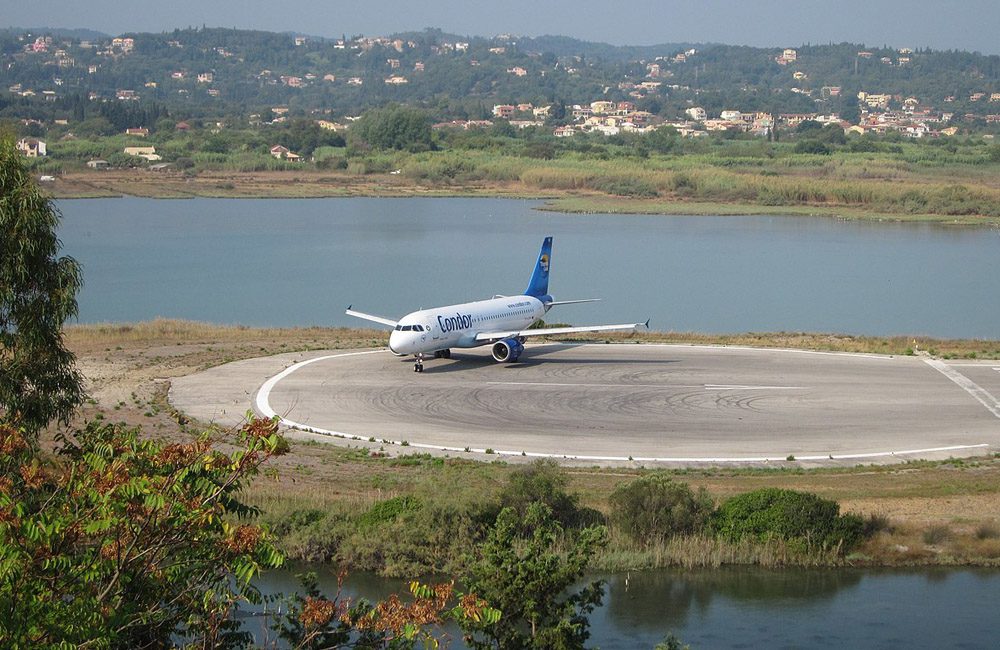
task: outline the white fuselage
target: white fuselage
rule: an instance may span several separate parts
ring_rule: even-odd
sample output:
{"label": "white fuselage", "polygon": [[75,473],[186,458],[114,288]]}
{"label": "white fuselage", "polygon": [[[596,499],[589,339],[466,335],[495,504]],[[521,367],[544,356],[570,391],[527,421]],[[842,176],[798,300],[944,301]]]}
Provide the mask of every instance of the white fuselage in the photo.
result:
{"label": "white fuselage", "polygon": [[[401,318],[389,338],[389,350],[399,356],[430,353],[451,348],[467,348],[479,346],[504,338],[503,334],[512,335],[527,328],[544,316],[547,310],[544,302],[532,296],[521,295],[497,298],[416,311]],[[477,340],[477,334],[483,333],[498,334],[490,338]]]}

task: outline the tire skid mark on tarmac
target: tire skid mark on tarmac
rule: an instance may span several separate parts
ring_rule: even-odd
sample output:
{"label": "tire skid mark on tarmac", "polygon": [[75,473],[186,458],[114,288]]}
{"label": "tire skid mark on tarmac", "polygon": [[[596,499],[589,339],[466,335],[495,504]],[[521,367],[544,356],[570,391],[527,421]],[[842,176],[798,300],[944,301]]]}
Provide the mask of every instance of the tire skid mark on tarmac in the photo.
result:
{"label": "tire skid mark on tarmac", "polygon": [[[620,431],[633,429],[620,418],[642,414],[647,420],[638,428],[667,439],[670,434],[658,425],[656,416],[732,418],[735,413],[768,412],[768,405],[776,401],[786,406],[802,402],[804,386],[745,386],[729,384],[684,386],[648,383],[664,377],[666,373],[646,370],[627,372],[628,363],[602,363],[599,367],[604,380],[621,381],[618,385],[592,386],[589,395],[568,396],[589,385],[580,378],[592,377],[596,366],[589,363],[563,363],[549,365],[539,364],[538,369],[545,378],[569,380],[567,387],[547,386],[535,400],[520,400],[513,405],[503,385],[513,386],[515,382],[465,382],[457,386],[426,382],[388,388],[374,377],[362,378],[361,383],[349,386],[324,385],[323,398],[347,410],[363,403],[379,412],[434,424],[439,427],[446,422],[459,432],[490,428],[492,433],[514,432],[528,426],[533,430],[543,430],[549,420],[564,425],[567,412],[580,419],[581,429],[602,430],[610,428],[609,423]],[[855,459],[985,448],[989,444],[971,444],[919,449],[857,453],[835,453],[822,456],[796,455],[799,460]],[[294,364],[265,382],[258,391],[254,402],[260,412],[267,417],[276,415],[269,402],[270,391],[284,378],[301,367],[328,359],[374,353],[367,352],[330,355]],[[782,457],[662,457],[658,454],[633,459],[640,462],[764,462]],[[612,461],[633,460],[620,457],[566,453],[530,452],[496,449],[496,454]],[[354,440],[362,440],[361,435],[332,431],[293,421],[287,415],[280,418],[285,425],[311,432]],[[410,441],[412,447],[450,451],[462,451],[454,447]],[[298,403],[300,397],[298,389],[290,389],[286,398]],[[977,386],[961,386],[978,398],[992,396],[975,394]],[[474,376],[480,366],[466,363]],[[516,413],[522,421],[510,420],[511,413]],[[680,378],[673,372],[670,376],[676,381]],[[609,414],[618,416],[617,420],[607,418]],[[389,444],[404,444],[389,440]]]}

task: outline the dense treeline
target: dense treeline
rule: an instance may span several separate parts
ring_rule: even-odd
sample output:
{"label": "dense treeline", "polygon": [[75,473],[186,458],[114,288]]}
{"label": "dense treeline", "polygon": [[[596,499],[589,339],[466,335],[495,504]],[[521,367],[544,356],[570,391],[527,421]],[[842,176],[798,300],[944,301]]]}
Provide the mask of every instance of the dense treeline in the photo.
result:
{"label": "dense treeline", "polygon": [[[996,112],[987,100],[970,101],[971,94],[1000,92],[1000,57],[957,51],[917,50],[904,56],[896,50],[848,43],[797,47],[798,59],[786,66],[774,62],[781,49],[739,46],[674,44],[634,47],[590,43],[562,37],[492,39],[462,37],[429,30],[390,37],[403,43],[398,49],[388,41],[370,42],[362,49],[338,45],[335,40],[309,39],[297,45],[292,35],[258,31],[212,28],[186,29],[156,34],[134,32],[134,50],[109,56],[99,54],[100,47],[80,47],[81,40],[72,39],[66,47],[57,35],[52,50],[63,46],[73,65],[53,67],[52,54],[24,54],[23,49],[32,40],[10,30],[0,32],[0,53],[7,64],[0,69],[0,85],[55,91],[59,95],[93,92],[110,99],[121,89],[135,90],[144,99],[164,103],[170,111],[199,116],[256,112],[281,103],[296,111],[324,110],[354,115],[389,102],[417,104],[452,117],[483,118],[494,103],[531,102],[536,105],[586,103],[597,99],[630,100],[628,84],[647,80],[647,63],[659,65],[661,87],[640,100],[642,109],[674,118],[693,102],[715,112],[729,108],[778,112],[851,111],[858,91],[917,97],[925,105],[962,114],[969,112],[978,115]],[[683,61],[672,60],[675,55],[691,48],[698,51]],[[408,84],[385,84],[390,75],[405,76]],[[459,52],[444,45],[467,42],[468,48]],[[824,94],[823,87],[840,87],[840,95]],[[210,82],[196,80],[203,73],[213,74]],[[350,77],[362,79],[362,85],[347,85]],[[298,77],[300,81],[288,85],[288,77]],[[523,67],[524,76],[510,72]]]}

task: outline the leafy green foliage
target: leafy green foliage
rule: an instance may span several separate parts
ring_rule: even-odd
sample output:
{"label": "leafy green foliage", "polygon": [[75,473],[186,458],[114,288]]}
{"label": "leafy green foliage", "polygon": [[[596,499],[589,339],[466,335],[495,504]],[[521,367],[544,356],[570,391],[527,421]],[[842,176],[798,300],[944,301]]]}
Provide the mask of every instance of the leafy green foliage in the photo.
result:
{"label": "leafy green foliage", "polygon": [[55,461],[43,462],[20,431],[6,425],[0,428],[0,603],[0,644],[4,647],[70,647],[85,643],[101,647],[163,647],[178,635],[208,647],[230,647],[247,643],[233,615],[240,603],[259,600],[251,581],[261,569],[279,566],[284,559],[260,527],[241,521],[256,513],[238,499],[245,483],[282,446],[275,422],[251,419],[229,442],[236,447],[228,455],[215,450],[208,434],[189,444],[164,444],[140,438],[138,428],[92,422],[71,437],[61,436]]}
{"label": "leafy green foliage", "polygon": [[566,491],[567,480],[563,471],[553,459],[538,459],[527,465],[512,472],[506,485],[499,495],[501,507],[511,508],[521,516],[526,516],[532,504],[542,503],[550,510],[554,519],[565,527],[573,527],[579,524],[581,516],[578,496]]}
{"label": "leafy green foliage", "polygon": [[412,152],[426,151],[433,148],[430,120],[423,111],[405,106],[391,105],[384,108],[367,111],[352,127],[349,133],[349,146],[354,150],[364,151],[370,148],[388,150],[404,150]]}
{"label": "leafy green foliage", "polygon": [[63,344],[61,325],[77,313],[76,295],[82,283],[81,271],[77,262],[69,257],[57,257],[60,244],[56,236],[60,215],[52,203],[38,188],[10,137],[0,135],[0,421],[16,422],[33,434],[56,418],[65,421],[84,398],[81,375],[73,367],[74,356]]}
{"label": "leafy green foliage", "polygon": [[839,503],[821,498],[814,494],[775,488],[765,488],[733,497],[722,504],[713,517],[713,527],[719,535],[731,541],[738,541],[745,538],[761,540],[778,539],[794,542],[801,546],[815,545],[830,548],[839,546],[844,551],[848,550],[861,540],[864,528],[864,520],[854,515],[839,515]]}
{"label": "leafy green foliage", "polygon": [[695,494],[687,484],[674,481],[660,474],[649,474],[617,487],[610,497],[612,524],[635,540],[650,545],[673,535],[700,532],[708,522],[713,510],[713,502],[703,487]]}
{"label": "leafy green foliage", "polygon": [[381,501],[373,505],[357,522],[362,526],[372,526],[393,521],[404,513],[418,511],[422,506],[421,500],[410,496],[402,496]]}
{"label": "leafy green foliage", "polygon": [[590,634],[588,616],[603,600],[603,584],[595,581],[574,592],[568,591],[582,576],[591,555],[607,544],[607,530],[602,526],[585,528],[573,539],[568,539],[546,505],[534,502],[523,517],[510,507],[501,511],[465,581],[470,589],[502,613],[494,625],[486,626],[473,620],[466,620],[461,624],[469,644],[476,649],[495,648],[513,649],[524,648],[582,648]]}
{"label": "leafy green foliage", "polygon": [[794,150],[796,153],[800,153],[822,155],[827,155],[831,154],[831,150],[829,146],[818,140],[812,139],[805,139],[796,143]]}

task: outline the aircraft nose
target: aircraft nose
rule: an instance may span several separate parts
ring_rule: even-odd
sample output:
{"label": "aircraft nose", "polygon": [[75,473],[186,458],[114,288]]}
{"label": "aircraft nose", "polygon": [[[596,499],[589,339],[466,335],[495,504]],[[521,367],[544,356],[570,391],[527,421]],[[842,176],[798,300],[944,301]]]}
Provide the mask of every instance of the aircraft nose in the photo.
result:
{"label": "aircraft nose", "polygon": [[402,343],[400,333],[396,331],[390,333],[388,344],[389,351],[398,356],[403,356],[404,353],[400,350],[400,344]]}
{"label": "aircraft nose", "polygon": [[413,353],[416,347],[414,338],[410,332],[393,331],[390,335],[388,347],[392,353],[398,356],[404,356]]}

